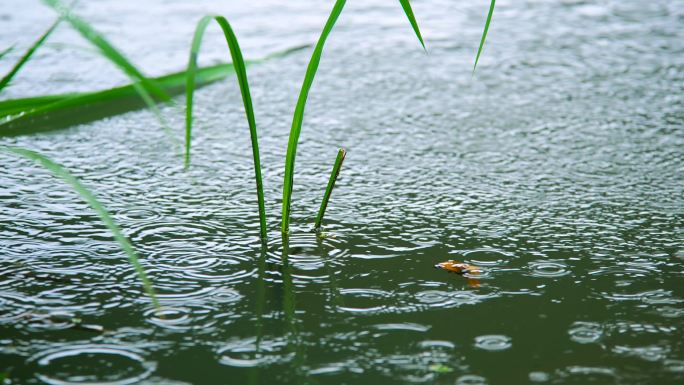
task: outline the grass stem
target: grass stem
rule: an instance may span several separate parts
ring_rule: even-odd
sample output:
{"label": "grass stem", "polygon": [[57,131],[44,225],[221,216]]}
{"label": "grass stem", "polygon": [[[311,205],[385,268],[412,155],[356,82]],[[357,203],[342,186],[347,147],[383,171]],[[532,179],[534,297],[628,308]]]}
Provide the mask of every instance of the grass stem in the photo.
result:
{"label": "grass stem", "polygon": [[316,217],[314,229],[318,232],[320,230],[323,218],[333,189],[337,180],[343,162],[346,156],[346,151],[344,148],[340,148],[337,155],[326,189],[324,195],[317,217]]}
{"label": "grass stem", "polygon": [[228,21],[223,16],[205,16],[198,22],[193,39],[187,71],[186,84],[186,116],[185,149],[185,167],[188,168],[190,164],[190,155],[192,132],[192,115],[198,52],[201,45],[203,35],[209,23],[213,20],[217,22],[223,31],[237,77],[249,128],[253,156],[258,208],[260,220],[260,234],[262,241],[266,239],[267,232],[265,208],[257,130],[247,76],[245,63],[236,37]]}

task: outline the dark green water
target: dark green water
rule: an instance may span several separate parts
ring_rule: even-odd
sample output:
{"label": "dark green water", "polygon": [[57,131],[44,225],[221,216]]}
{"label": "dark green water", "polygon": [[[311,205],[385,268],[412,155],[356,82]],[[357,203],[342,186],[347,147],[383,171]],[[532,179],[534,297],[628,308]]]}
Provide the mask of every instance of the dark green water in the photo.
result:
{"label": "dark green water", "polygon": [[[329,40],[310,99],[298,154],[293,205],[294,228],[285,260],[278,228],[284,156],[291,115],[309,55],[305,52],[249,69],[260,134],[271,236],[266,248],[260,247],[248,130],[234,80],[198,90],[193,165],[188,173],[150,112],[139,111],[60,131],[0,141],[38,150],[66,166],[98,194],[139,251],[164,307],[164,318],[157,315],[123,254],[89,208],[72,191],[30,162],[0,154],[0,370],[10,369],[11,384],[492,384],[675,384],[684,383],[684,131],[684,1],[499,1],[486,49],[474,79],[469,75],[489,2],[413,1],[431,55],[424,56],[396,1],[350,1]],[[191,3],[154,1],[143,12],[135,2],[80,2],[78,10],[152,75],[183,69],[195,20],[207,12],[223,13],[232,21],[247,58],[315,40],[332,3],[328,2]],[[88,51],[54,45],[42,51],[0,98],[107,87],[126,82],[117,70]],[[28,45],[54,17],[41,5],[14,0],[1,10],[0,49],[16,41]],[[338,145],[349,151],[325,220],[327,238],[318,240],[310,231]],[[471,287],[465,278],[434,269],[433,265],[451,258],[483,267],[480,287]],[[227,57],[217,29],[205,44],[205,62]],[[169,106],[163,110],[181,137],[183,111]],[[87,46],[64,26],[51,41]],[[0,62],[3,73],[20,54],[21,49]]]}

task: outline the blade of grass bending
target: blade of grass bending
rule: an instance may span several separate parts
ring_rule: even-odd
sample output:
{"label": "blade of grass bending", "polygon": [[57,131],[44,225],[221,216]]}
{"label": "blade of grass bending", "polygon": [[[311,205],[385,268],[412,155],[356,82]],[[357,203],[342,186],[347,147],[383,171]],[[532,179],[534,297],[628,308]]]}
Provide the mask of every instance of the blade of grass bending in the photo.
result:
{"label": "blade of grass bending", "polygon": [[416,20],[410,4],[409,0],[399,0],[404,11],[413,29],[425,52],[427,52],[427,50]]}
{"label": "blade of grass bending", "polygon": [[[0,101],[0,136],[20,135],[66,127],[78,123],[84,123],[105,117],[137,109],[147,105],[139,96],[133,84],[105,90],[87,93],[71,93],[33,97]],[[232,64],[220,64],[198,69],[196,75],[196,88],[221,80],[235,72]],[[153,79],[171,96],[185,92],[187,71],[182,71]],[[308,47],[307,45],[291,48],[273,53],[259,59],[245,61],[246,65],[259,64],[269,60],[280,58]]]}
{"label": "blade of grass bending", "polygon": [[186,94],[186,125],[185,168],[189,166],[190,158],[192,120],[193,98],[195,86],[195,77],[198,53],[206,27],[213,19],[217,22],[223,31],[237,77],[249,128],[253,155],[258,207],[260,219],[260,234],[262,240],[266,240],[267,232],[264,200],[257,130],[244,60],[236,37],[228,21],[223,16],[206,16],[199,20],[193,39],[187,71]]}
{"label": "blade of grass bending", "polygon": [[346,156],[346,151],[344,148],[340,148],[338,151],[337,157],[334,164],[324,195],[318,214],[316,218],[314,227],[317,232],[320,229],[325,212],[333,189],[337,180],[343,162]]}
{"label": "blade of grass bending", "polygon": [[148,107],[158,119],[161,126],[167,136],[171,139],[175,146],[179,146],[178,140],[174,137],[171,129],[163,118],[160,112],[156,107],[154,100],[157,99],[166,102],[170,102],[171,98],[165,91],[154,82],[146,77],[121,53],[101,34],[92,27],[84,20],[73,14],[68,7],[66,7],[57,0],[41,0],[47,5],[59,12],[62,18],[66,21],[87,40],[99,49],[103,56],[109,60],[122,70],[131,80],[134,84],[139,83],[141,87],[135,88]]}
{"label": "blade of grass bending", "polygon": [[[27,51],[20,59],[10,71],[0,81],[0,90],[4,89],[10,82],[16,74],[22,67],[31,57],[36,50],[42,45],[49,36],[56,28],[62,20],[60,17],[53,23]],[[7,50],[0,55],[1,58],[7,52]]]}
{"label": "blade of grass bending", "polygon": [[282,219],[281,228],[283,233],[287,233],[289,230],[291,199],[293,188],[294,170],[297,146],[302,127],[306,102],[311,87],[320,61],[325,42],[342,10],[347,0],[336,0],[332,10],[315,47],[308,65],[293,116],[286,156],[282,206]]}
{"label": "blade of grass bending", "polygon": [[70,9],[65,6],[58,0],[42,0],[43,3],[52,8],[60,14],[62,18],[66,21],[83,37],[100,50],[103,56],[120,68],[134,82],[140,82],[147,93],[153,94],[157,98],[166,101],[170,100],[169,95],[164,92],[159,86],[145,76],[121,53],[101,34],[97,31],[84,20],[72,13]]}
{"label": "blade of grass bending", "polygon": [[6,55],[14,50],[15,46],[16,45],[12,45],[2,51],[0,51],[0,59],[1,59]]}
{"label": "blade of grass bending", "polygon": [[56,177],[60,178],[74,190],[96,213],[101,220],[109,230],[120,247],[127,255],[130,263],[134,268],[142,284],[145,291],[150,297],[155,307],[159,309],[160,307],[151,283],[145,272],[133,247],[121,231],[111,216],[106,209],[86,187],[75,177],[59,164],[44,156],[34,151],[16,147],[12,147],[0,146],[0,151],[21,156],[31,160],[37,163],[49,171]]}
{"label": "blade of grass bending", "polygon": [[491,2],[487,18],[485,24],[484,29],[479,46],[475,61],[473,68],[473,75],[477,65],[482,52],[492,17],[495,6],[495,0],[491,0]]}

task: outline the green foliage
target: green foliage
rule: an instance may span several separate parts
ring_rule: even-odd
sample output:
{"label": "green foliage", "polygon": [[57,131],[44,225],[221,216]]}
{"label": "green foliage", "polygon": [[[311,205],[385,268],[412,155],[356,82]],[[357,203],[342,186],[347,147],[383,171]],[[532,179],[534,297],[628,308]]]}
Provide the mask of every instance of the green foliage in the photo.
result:
{"label": "green foliage", "polygon": [[[46,40],[59,24],[62,21],[59,17],[27,51],[20,59],[10,71],[0,81],[0,91],[6,87],[11,81],[16,74],[26,62],[30,59],[33,54]],[[10,51],[14,47],[10,47],[5,51],[0,54],[0,58]]]}
{"label": "green foliage", "polygon": [[41,0],[47,5],[59,12],[62,18],[66,21],[89,42],[99,49],[104,58],[108,59],[123,71],[131,80],[134,88],[139,94],[147,106],[159,120],[160,124],[170,138],[175,141],[175,139],[168,125],[156,105],[155,100],[161,100],[167,102],[171,100],[169,95],[153,81],[144,76],[140,70],[135,66],[106,39],[103,35],[98,32],[84,20],[73,14],[70,9],[61,4],[58,0]]}
{"label": "green foliage", "polygon": [[409,0],[399,0],[404,11],[416,35],[424,50],[427,52],[427,50],[420,31],[416,20],[411,7]]}
{"label": "green foliage", "polygon": [[306,102],[317,70],[319,65],[325,42],[342,10],[347,0],[336,0],[335,4],[318,40],[307,68],[303,83],[294,112],[288,143],[286,156],[282,206],[282,232],[286,234],[289,230],[290,211],[292,191],[293,189],[295,160],[298,142],[303,122]]}
{"label": "green foliage", "polygon": [[[19,135],[55,129],[77,123],[81,123],[132,110],[146,106],[133,84],[90,93],[71,93],[24,98],[0,101],[0,137],[10,135]],[[232,62],[231,64],[221,64],[197,69],[195,75],[195,88],[221,80],[235,72]],[[184,92],[187,78],[187,70],[152,79],[170,96]],[[288,55],[303,49],[307,46],[299,46],[272,54],[257,60],[245,61],[245,65],[252,65]]]}
{"label": "green foliage", "polygon": [[112,234],[115,240],[128,257],[130,263],[134,268],[138,276],[142,283],[144,289],[151,299],[156,308],[160,308],[152,285],[139,261],[137,254],[134,249],[106,209],[86,187],[75,177],[59,164],[44,156],[34,151],[16,147],[12,147],[0,146],[0,151],[24,157],[37,163],[49,171],[56,177],[61,179],[73,189],[82,199],[88,203]]}
{"label": "green foliage", "polygon": [[491,2],[487,18],[485,24],[484,29],[478,50],[473,68],[473,73],[474,73],[484,46],[484,45],[492,17],[495,6],[495,0],[491,0]]}
{"label": "green foliage", "polygon": [[185,154],[185,168],[189,167],[191,143],[193,99],[195,84],[195,75],[197,71],[197,57],[204,33],[209,23],[214,20],[218,23],[224,34],[231,56],[241,93],[246,116],[249,127],[253,155],[258,204],[260,219],[261,240],[265,240],[267,235],[265,210],[257,131],[252,102],[248,82],[245,63],[236,37],[228,21],[223,16],[205,16],[199,21],[193,38],[187,70],[186,91],[186,131]]}
{"label": "green foliage", "polygon": [[1,59],[6,55],[13,51],[15,47],[15,45],[12,45],[1,51],[0,52],[0,59]]}

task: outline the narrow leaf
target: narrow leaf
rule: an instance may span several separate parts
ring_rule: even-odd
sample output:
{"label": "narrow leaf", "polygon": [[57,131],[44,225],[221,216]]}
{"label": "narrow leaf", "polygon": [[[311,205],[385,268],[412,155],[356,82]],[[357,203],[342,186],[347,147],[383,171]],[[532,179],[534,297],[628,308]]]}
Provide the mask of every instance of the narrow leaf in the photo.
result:
{"label": "narrow leaf", "polygon": [[297,146],[303,122],[305,106],[321,57],[325,42],[342,10],[347,0],[336,0],[335,4],[318,40],[307,68],[303,83],[294,112],[288,143],[286,158],[282,206],[282,232],[287,233],[289,229],[291,198],[293,187],[294,170]]}
{"label": "narrow leaf", "polygon": [[260,233],[262,240],[266,239],[267,234],[265,210],[259,151],[257,130],[247,76],[245,63],[236,37],[228,21],[223,16],[204,16],[198,23],[193,39],[187,71],[186,86],[186,131],[185,154],[185,168],[189,167],[192,132],[192,120],[193,100],[195,85],[195,77],[197,66],[197,59],[203,36],[208,25],[213,19],[217,22],[223,31],[237,77],[249,128],[253,155],[257,198],[260,220]]}
{"label": "narrow leaf", "polygon": [[0,59],[1,59],[6,55],[13,51],[15,47],[15,45],[12,45],[1,51],[0,52]]}
{"label": "narrow leaf", "polygon": [[[11,81],[16,74],[31,57],[38,48],[40,47],[59,24],[61,22],[61,18],[58,18],[40,37],[27,51],[20,59],[10,71],[0,81],[0,90],[4,89]],[[10,47],[5,51],[0,54],[0,58],[8,52],[14,47]]]}
{"label": "narrow leaf", "polygon": [[404,11],[420,43],[425,51],[427,52],[427,50],[416,20],[412,9],[409,0],[399,0]]}
{"label": "narrow leaf", "polygon": [[473,73],[474,73],[484,46],[484,45],[492,17],[495,6],[495,0],[491,0],[491,2],[489,10],[484,29],[478,50],[473,68]]}
{"label": "narrow leaf", "polygon": [[157,85],[146,77],[121,53],[100,33],[84,20],[74,14],[58,0],[41,0],[47,5],[57,11],[65,21],[66,21],[83,37],[99,49],[103,56],[120,68],[133,82],[140,82],[147,92],[162,100],[167,101],[171,98]]}
{"label": "narrow leaf", "polygon": [[[71,93],[15,99],[0,101],[0,136],[19,135],[57,129],[79,123],[83,123],[109,116],[141,108],[147,105],[140,97],[134,84],[88,93]],[[235,72],[232,64],[220,64],[197,69],[195,88],[209,84],[223,79]],[[171,96],[185,92],[187,72],[183,71],[152,79]],[[301,50],[309,46],[297,46],[265,56],[259,59],[245,61],[245,65],[254,65],[282,57]]]}

